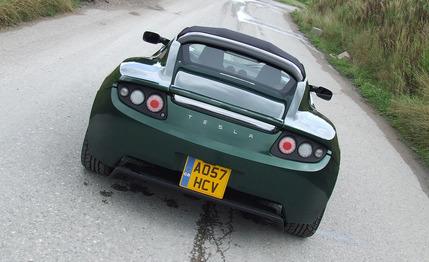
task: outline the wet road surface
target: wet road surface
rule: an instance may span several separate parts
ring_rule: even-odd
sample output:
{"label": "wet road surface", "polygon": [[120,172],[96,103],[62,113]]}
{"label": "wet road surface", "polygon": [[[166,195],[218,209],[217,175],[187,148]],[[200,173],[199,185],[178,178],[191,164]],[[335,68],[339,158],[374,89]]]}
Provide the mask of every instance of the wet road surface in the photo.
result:
{"label": "wet road surface", "polygon": [[[288,14],[293,9],[270,1],[221,1],[184,0],[180,1],[162,1],[156,6],[107,9],[84,9],[76,14],[42,21],[0,34],[0,261],[375,261],[429,261],[429,208],[427,172],[420,167],[392,131],[359,97],[347,81],[340,77],[297,31]],[[192,25],[205,25],[231,28],[271,41],[299,58],[306,67],[310,82],[333,89],[334,97],[330,103],[315,98],[318,109],[329,117],[337,125],[342,153],[342,163],[338,182],[319,229],[315,236],[304,240],[284,234],[279,226],[246,214],[152,185],[101,177],[85,171],[80,164],[80,150],[94,96],[104,77],[126,57],[151,55],[157,47],[142,43],[141,34],[146,30],[157,31],[170,38],[184,27]]]}

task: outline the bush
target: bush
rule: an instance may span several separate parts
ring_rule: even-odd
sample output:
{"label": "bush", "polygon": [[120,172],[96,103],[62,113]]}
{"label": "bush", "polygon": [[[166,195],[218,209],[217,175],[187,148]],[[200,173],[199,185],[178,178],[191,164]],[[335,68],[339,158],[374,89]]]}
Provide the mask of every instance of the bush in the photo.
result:
{"label": "bush", "polygon": [[73,10],[77,3],[77,0],[0,0],[0,27],[15,25],[21,22],[30,21],[36,18],[41,17],[52,16],[57,13],[68,12]]}
{"label": "bush", "polygon": [[310,36],[323,51],[334,53],[339,53],[346,50],[351,54],[352,58],[351,64],[333,60],[334,65],[351,78],[360,87],[361,93],[385,115],[390,119],[393,126],[397,128],[406,140],[425,160],[429,165],[429,2],[425,0],[385,0],[381,1],[365,0],[312,0],[307,7],[294,16],[304,32],[310,32],[311,27],[315,26],[323,29],[322,37]]}

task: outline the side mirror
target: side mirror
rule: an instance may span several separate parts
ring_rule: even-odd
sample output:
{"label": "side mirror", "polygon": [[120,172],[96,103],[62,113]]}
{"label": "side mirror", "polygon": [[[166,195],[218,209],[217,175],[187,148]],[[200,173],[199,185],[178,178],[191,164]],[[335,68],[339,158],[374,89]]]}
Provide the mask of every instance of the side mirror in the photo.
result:
{"label": "side mirror", "polygon": [[162,37],[158,34],[154,32],[146,31],[143,35],[143,40],[146,42],[153,44],[157,44],[162,43],[163,45],[167,45],[170,41],[171,40]]}
{"label": "side mirror", "polygon": [[329,90],[329,89],[319,86],[321,87],[317,87],[310,85],[310,92],[314,92],[317,96],[323,99],[328,101],[331,100],[331,99],[333,95],[332,91]]}

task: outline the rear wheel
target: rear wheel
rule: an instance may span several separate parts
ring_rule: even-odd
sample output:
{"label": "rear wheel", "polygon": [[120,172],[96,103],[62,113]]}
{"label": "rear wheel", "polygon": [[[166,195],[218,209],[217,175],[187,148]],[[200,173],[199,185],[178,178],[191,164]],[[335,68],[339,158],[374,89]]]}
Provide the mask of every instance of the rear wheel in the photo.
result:
{"label": "rear wheel", "polygon": [[313,235],[317,230],[320,224],[321,220],[323,216],[323,211],[322,214],[318,217],[317,217],[313,223],[309,224],[289,223],[285,222],[285,229],[284,229],[286,233],[300,237],[309,237]]}
{"label": "rear wheel", "polygon": [[110,175],[112,168],[109,167],[104,164],[99,160],[92,156],[90,152],[89,153],[88,141],[86,138],[83,143],[81,154],[81,162],[82,164],[87,170],[106,176]]}

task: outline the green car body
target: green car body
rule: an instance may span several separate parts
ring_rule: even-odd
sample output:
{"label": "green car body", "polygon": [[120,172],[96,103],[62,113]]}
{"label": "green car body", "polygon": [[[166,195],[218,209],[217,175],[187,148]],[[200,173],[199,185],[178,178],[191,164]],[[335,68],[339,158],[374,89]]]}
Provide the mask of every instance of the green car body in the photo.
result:
{"label": "green car body", "polygon": [[[181,70],[180,50],[184,45],[178,37],[164,46],[150,58],[128,58],[106,78],[96,96],[91,113],[82,153],[82,163],[89,169],[106,175],[111,174],[125,173],[187,192],[193,192],[178,186],[188,155],[207,162],[229,168],[232,172],[224,196],[221,200],[195,193],[216,202],[224,203],[233,207],[285,223],[287,232],[304,237],[312,235],[316,230],[333,190],[339,170],[340,154],[335,128],[329,120],[315,110],[310,97],[311,87],[304,78],[297,80],[281,119],[244,108],[233,103],[227,103],[178,87],[176,76]],[[302,141],[308,141],[315,147],[319,146],[323,148],[323,157],[312,161],[307,161],[298,157],[279,157],[278,143],[285,135],[294,137],[298,144]],[[123,96],[120,92],[122,87],[126,87],[128,91],[142,89],[146,99],[153,94],[160,96],[164,105],[163,110],[157,114],[140,108],[145,107],[145,103],[137,107],[125,101],[130,95]],[[195,67],[190,71],[200,84],[203,77],[222,83],[222,79],[210,77],[204,69]],[[227,84],[231,86],[240,85],[240,79],[227,79]],[[256,126],[262,124],[273,128],[269,130],[261,130]],[[245,91],[260,96],[260,92],[247,89]],[[211,110],[201,110],[199,104],[206,105]],[[252,108],[264,105],[252,104]],[[277,102],[281,100],[270,97]],[[289,114],[295,109],[294,115]]]}

